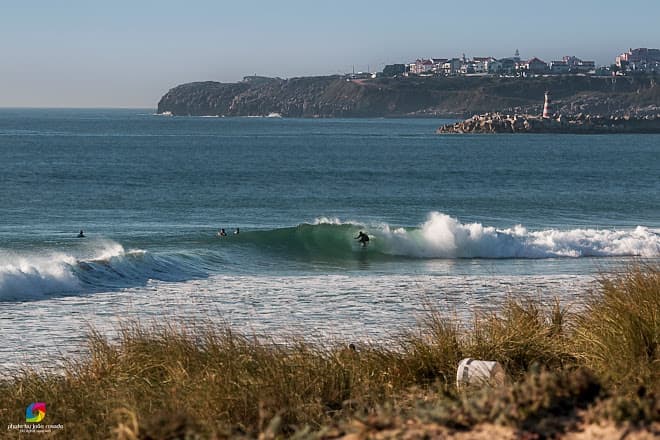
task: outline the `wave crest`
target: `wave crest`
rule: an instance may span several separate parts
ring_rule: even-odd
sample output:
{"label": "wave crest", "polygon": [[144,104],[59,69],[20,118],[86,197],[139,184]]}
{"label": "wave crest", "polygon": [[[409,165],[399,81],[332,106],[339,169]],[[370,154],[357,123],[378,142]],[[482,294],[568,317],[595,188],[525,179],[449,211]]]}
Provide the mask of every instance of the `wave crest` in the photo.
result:
{"label": "wave crest", "polygon": [[151,279],[170,281],[178,281],[192,277],[205,275],[199,268],[202,264],[195,258],[159,256],[155,256],[143,250],[125,250],[121,244],[108,240],[99,240],[85,243],[85,247],[78,251],[85,255],[75,256],[71,253],[55,252],[45,256],[33,255],[0,254],[0,301],[20,301],[40,299],[51,294],[68,294],[121,288],[145,283]]}
{"label": "wave crest", "polygon": [[639,226],[632,230],[580,229],[561,230],[553,229],[530,231],[522,225],[501,229],[479,223],[461,223],[458,219],[439,212],[431,212],[424,223],[415,228],[393,227],[387,224],[374,225],[369,228],[361,224],[345,222],[335,218],[318,218],[311,224],[301,224],[294,228],[286,228],[242,234],[240,242],[252,242],[262,249],[315,256],[338,257],[348,257],[361,250],[354,238],[358,230],[367,230],[372,239],[367,249],[369,254],[396,257],[423,258],[525,258],[534,259],[564,257],[612,257],[629,256],[660,257],[660,236],[647,227]]}
{"label": "wave crest", "polygon": [[65,254],[56,253],[48,257],[24,257],[4,258],[0,259],[0,301],[6,300],[29,299],[47,294],[68,291],[75,292],[81,289],[80,282],[70,269],[71,265],[75,263],[75,258]]}
{"label": "wave crest", "polygon": [[387,227],[383,229],[383,251],[389,254],[424,258],[527,258],[631,256],[656,257],[660,256],[660,236],[645,227],[639,226],[633,230],[621,231],[613,230],[585,229],[529,231],[520,224],[504,230],[476,223],[460,223],[457,219],[434,211],[420,228],[409,230],[402,228],[391,230]]}
{"label": "wave crest", "polygon": [[[458,219],[439,212],[432,212],[419,227],[400,227],[383,224],[367,226],[334,218],[319,218],[312,224],[301,224],[295,227],[256,231],[248,231],[219,240],[215,237],[202,240],[203,248],[153,253],[140,250],[125,250],[121,244],[108,240],[86,241],[75,251],[53,252],[48,255],[19,255],[0,252],[0,301],[18,301],[38,299],[51,294],[66,294],[104,291],[145,284],[150,280],[179,281],[205,277],[217,271],[234,258],[232,252],[238,247],[238,255],[271,254],[286,260],[307,260],[339,262],[367,258],[374,261],[402,258],[434,259],[487,258],[544,258],[617,257],[636,256],[648,258],[660,258],[660,233],[643,226],[625,230],[582,228],[565,230],[553,229],[531,231],[520,224],[502,229],[477,223],[461,223]],[[365,250],[354,238],[359,230],[366,231],[372,239]],[[185,244],[199,243],[199,238],[187,237]]]}

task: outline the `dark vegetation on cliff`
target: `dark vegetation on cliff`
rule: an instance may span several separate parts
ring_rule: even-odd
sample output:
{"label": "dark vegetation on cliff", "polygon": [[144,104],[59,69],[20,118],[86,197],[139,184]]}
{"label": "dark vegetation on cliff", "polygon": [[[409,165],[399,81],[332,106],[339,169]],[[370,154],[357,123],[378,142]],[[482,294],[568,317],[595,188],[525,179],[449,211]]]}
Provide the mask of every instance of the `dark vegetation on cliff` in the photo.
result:
{"label": "dark vegetation on cliff", "polygon": [[496,111],[507,113],[541,113],[544,91],[550,91],[557,110],[564,114],[586,113],[608,115],[643,115],[660,113],[660,89],[654,76],[624,77],[555,76],[531,78],[469,77],[383,78],[364,80],[349,80],[341,76],[323,76],[286,79],[257,77],[249,77],[239,83],[199,82],[180,85],[168,91],[158,103],[158,113],[169,112],[175,115],[260,116],[277,113],[285,117],[404,117],[408,116],[465,117],[475,114]]}

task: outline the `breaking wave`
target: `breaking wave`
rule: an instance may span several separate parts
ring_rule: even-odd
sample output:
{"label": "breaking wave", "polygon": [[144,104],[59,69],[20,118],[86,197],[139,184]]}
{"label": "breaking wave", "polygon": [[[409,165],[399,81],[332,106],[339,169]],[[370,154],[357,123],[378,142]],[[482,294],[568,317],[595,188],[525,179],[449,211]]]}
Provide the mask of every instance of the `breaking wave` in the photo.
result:
{"label": "breaking wave", "polygon": [[125,250],[122,245],[112,241],[105,240],[94,243],[91,250],[86,251],[84,256],[75,256],[71,253],[55,252],[45,255],[19,255],[4,253],[0,254],[0,301],[19,301],[41,299],[53,294],[70,294],[108,290],[143,284],[152,279],[171,281],[177,281],[205,275],[199,268],[200,262],[193,258],[185,258],[185,255],[173,256],[161,255],[157,257],[142,250]]}
{"label": "breaking wave", "polygon": [[264,249],[303,254],[340,257],[363,251],[354,238],[359,230],[366,230],[371,238],[366,253],[394,257],[455,259],[460,258],[520,258],[535,259],[565,257],[615,257],[627,256],[660,257],[660,235],[648,228],[639,226],[631,230],[593,229],[573,229],[567,230],[551,229],[531,231],[521,225],[501,229],[476,223],[464,223],[443,213],[432,212],[423,224],[416,228],[393,227],[386,224],[367,226],[355,222],[343,223],[335,218],[319,218],[311,224],[301,224],[296,227],[246,233],[241,235],[241,242],[251,242]]}
{"label": "breaking wave", "polygon": [[[72,294],[104,291],[144,285],[150,280],[181,281],[204,277],[223,271],[227,264],[237,264],[230,270],[234,270],[245,262],[278,266],[282,261],[347,262],[366,259],[376,262],[400,259],[524,259],[637,256],[647,258],[660,258],[660,233],[643,226],[625,230],[602,229],[530,230],[520,225],[502,229],[475,223],[464,223],[443,213],[431,212],[424,223],[416,227],[397,227],[386,224],[365,225],[358,222],[344,222],[335,218],[320,218],[313,222],[287,228],[247,231],[221,238],[211,233],[178,238],[176,242],[168,241],[165,250],[150,252],[137,249],[125,250],[121,244],[109,240],[85,241],[85,248],[44,254],[19,254],[0,251],[0,302],[36,300],[56,294]],[[367,232],[371,239],[367,248],[362,248],[355,238],[359,230]]]}

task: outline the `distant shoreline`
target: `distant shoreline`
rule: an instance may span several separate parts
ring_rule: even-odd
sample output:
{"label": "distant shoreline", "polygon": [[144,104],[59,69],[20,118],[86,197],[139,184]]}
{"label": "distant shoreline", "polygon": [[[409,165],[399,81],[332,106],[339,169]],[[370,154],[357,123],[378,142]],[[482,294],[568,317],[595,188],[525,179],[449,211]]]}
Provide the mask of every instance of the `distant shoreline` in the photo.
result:
{"label": "distant shoreline", "polygon": [[660,89],[651,75],[620,78],[577,76],[556,76],[525,78],[491,77],[438,77],[376,78],[357,81],[338,76],[305,77],[288,79],[262,78],[232,83],[223,83],[210,81],[182,84],[171,89],[159,100],[156,113],[170,112],[174,116],[266,116],[276,114],[289,118],[434,118],[460,119],[488,112],[498,112],[512,114],[541,114],[545,91],[551,91],[556,112],[563,115],[592,114],[612,116],[642,116],[660,113]]}

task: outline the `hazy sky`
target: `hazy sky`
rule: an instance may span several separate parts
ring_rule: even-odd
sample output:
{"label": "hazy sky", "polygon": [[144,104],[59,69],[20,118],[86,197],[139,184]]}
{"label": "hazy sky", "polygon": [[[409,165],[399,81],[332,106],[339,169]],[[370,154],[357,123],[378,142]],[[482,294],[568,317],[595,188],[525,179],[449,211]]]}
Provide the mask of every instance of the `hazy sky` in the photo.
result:
{"label": "hazy sky", "polygon": [[617,54],[631,47],[660,47],[660,0],[632,0],[617,2],[607,0],[485,1],[389,1],[296,1],[230,1],[64,0],[58,1],[0,0],[0,106],[87,107],[155,107],[158,100],[168,89],[180,83],[200,80],[235,81],[250,74],[286,77],[350,72],[354,64],[356,70],[382,70],[384,64],[411,61],[419,57],[481,56],[510,57],[517,47],[523,58],[538,56],[547,61],[571,54],[603,64],[610,64]]}

